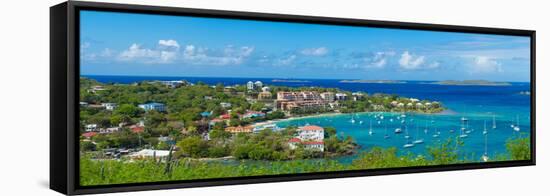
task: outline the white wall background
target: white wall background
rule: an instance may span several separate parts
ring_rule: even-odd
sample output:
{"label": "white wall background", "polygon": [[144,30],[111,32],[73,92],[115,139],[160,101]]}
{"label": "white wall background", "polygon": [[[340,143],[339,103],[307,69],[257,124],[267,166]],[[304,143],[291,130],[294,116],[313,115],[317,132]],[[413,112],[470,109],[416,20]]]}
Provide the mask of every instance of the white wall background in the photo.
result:
{"label": "white wall background", "polygon": [[[483,0],[442,1],[438,0],[385,0],[381,1],[351,0],[323,1],[287,0],[142,0],[103,0],[108,2],[149,4],[154,5],[277,13],[354,18],[477,26],[529,29],[537,30],[537,85],[537,112],[537,166],[510,168],[368,177],[260,184],[127,193],[120,193],[115,195],[288,195],[459,195],[528,195],[547,192],[548,185],[547,176],[550,171],[548,152],[550,140],[547,130],[550,126],[547,120],[550,96],[545,88],[550,82],[548,62],[550,27],[547,20],[550,16],[546,1],[536,0]],[[49,84],[49,7],[63,1],[59,0],[42,0],[24,1],[2,1],[0,8],[0,133],[0,195],[60,195],[48,189]]]}

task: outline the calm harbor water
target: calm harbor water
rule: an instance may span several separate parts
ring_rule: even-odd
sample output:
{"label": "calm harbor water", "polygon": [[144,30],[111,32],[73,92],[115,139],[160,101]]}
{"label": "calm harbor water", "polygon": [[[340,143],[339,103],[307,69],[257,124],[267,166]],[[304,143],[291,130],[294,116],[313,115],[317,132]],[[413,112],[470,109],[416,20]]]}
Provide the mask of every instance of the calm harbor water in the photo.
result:
{"label": "calm harbor water", "polygon": [[[506,140],[521,134],[530,135],[530,95],[519,94],[521,91],[530,91],[530,83],[512,83],[508,86],[460,86],[427,84],[428,81],[408,81],[402,84],[358,83],[341,83],[337,80],[328,80],[310,79],[300,82],[272,82],[273,79],[228,78],[172,77],[117,76],[83,76],[105,83],[131,83],[146,80],[185,80],[195,83],[199,81],[213,85],[221,82],[226,85],[244,84],[249,81],[261,80],[264,84],[296,87],[303,86],[312,86],[338,88],[350,91],[361,91],[369,93],[384,93],[442,102],[449,110],[440,114],[417,114],[407,113],[405,118],[401,118],[401,113],[361,113],[314,117],[278,122],[278,126],[285,127],[290,125],[299,126],[309,124],[335,127],[340,135],[351,136],[362,146],[362,150],[367,150],[374,146],[389,147],[396,147],[401,154],[407,153],[426,154],[426,147],[449,138],[455,138],[461,134],[461,127],[467,127],[470,132],[467,137],[463,138],[464,146],[461,150],[461,155],[469,155],[477,159],[485,153],[485,146],[484,123],[487,128],[487,152],[490,158],[499,153],[504,153]],[[419,139],[425,140],[423,144],[415,144],[414,147],[404,148],[403,145]],[[519,124],[520,131],[514,131],[511,125]],[[353,156],[338,159],[344,162],[351,160]],[[394,134],[396,128],[403,129],[401,134]],[[406,131],[411,138],[405,139]],[[369,134],[371,123],[373,133]],[[462,117],[467,118],[467,122],[461,120]],[[497,128],[493,129],[493,121]],[[438,137],[433,136],[439,132]],[[355,123],[351,123],[352,117]],[[389,138],[384,137],[387,133]]]}

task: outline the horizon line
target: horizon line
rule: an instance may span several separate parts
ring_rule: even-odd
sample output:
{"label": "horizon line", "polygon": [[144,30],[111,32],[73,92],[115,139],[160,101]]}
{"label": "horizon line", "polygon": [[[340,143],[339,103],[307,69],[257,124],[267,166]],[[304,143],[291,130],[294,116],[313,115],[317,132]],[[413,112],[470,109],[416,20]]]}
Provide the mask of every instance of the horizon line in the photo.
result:
{"label": "horizon line", "polygon": [[402,81],[436,81],[434,82],[441,81],[467,81],[476,80],[494,82],[500,82],[523,83],[531,83],[531,81],[499,81],[495,80],[477,79],[458,80],[454,79],[434,80],[417,80],[413,79],[409,80],[397,79],[369,79],[347,78],[305,78],[283,77],[242,77],[220,76],[182,76],[160,75],[119,75],[115,74],[113,75],[91,74],[80,74],[80,76],[107,76],[130,77],[178,77],[187,78],[185,77],[192,78],[228,78],[251,79],[290,79],[313,80],[370,80],[375,81],[379,80]]}

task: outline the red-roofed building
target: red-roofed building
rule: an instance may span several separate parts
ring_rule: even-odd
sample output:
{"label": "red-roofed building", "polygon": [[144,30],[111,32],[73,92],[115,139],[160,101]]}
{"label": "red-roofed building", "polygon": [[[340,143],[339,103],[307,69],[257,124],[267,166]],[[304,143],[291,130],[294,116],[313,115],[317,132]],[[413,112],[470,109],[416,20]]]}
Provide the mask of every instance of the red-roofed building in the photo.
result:
{"label": "red-roofed building", "polygon": [[209,125],[213,126],[214,125],[218,123],[225,123],[226,120],[224,120],[219,118],[215,118],[209,121]]}
{"label": "red-roofed building", "polygon": [[298,138],[299,138],[304,141],[311,141],[309,140],[316,141],[323,141],[324,137],[324,130],[322,127],[313,125],[306,125],[308,126],[299,127],[298,130]]}
{"label": "red-roofed building", "polygon": [[324,150],[324,142],[322,141],[302,141],[301,139],[297,138],[293,138],[289,140],[288,143],[290,149],[296,149],[300,143],[305,149],[316,150],[323,152]]}
{"label": "red-roofed building", "polygon": [[224,114],[219,116],[221,117],[219,118],[224,119],[230,119],[231,118],[230,114]]}
{"label": "red-roofed building", "polygon": [[324,129],[322,127],[314,125],[306,125],[308,126],[304,126],[299,129],[302,131],[324,131]]}
{"label": "red-roofed building", "polygon": [[324,142],[322,141],[308,141],[306,142],[302,142],[302,146],[303,145],[305,149],[311,149],[318,150],[322,152],[324,151]]}
{"label": "red-roofed building", "polygon": [[292,143],[299,143],[302,141],[298,138],[292,138],[287,142]]}
{"label": "red-roofed building", "polygon": [[97,135],[99,133],[95,132],[85,132],[87,133],[83,133],[82,136],[89,139],[90,138]]}
{"label": "red-roofed building", "polygon": [[133,125],[133,126],[130,127],[131,131],[134,133],[143,133],[144,131],[144,127],[138,126]]}

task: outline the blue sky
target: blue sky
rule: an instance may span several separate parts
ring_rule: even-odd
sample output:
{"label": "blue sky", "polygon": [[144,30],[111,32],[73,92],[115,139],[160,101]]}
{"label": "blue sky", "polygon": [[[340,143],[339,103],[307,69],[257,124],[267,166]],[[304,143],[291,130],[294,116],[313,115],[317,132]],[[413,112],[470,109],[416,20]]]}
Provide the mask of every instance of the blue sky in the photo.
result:
{"label": "blue sky", "polygon": [[81,75],[187,76],[210,77],[295,78],[419,80],[448,80],[481,79],[497,81],[529,81],[530,46],[528,37],[490,35],[374,28],[258,21],[136,14],[88,11],[81,11]]}

